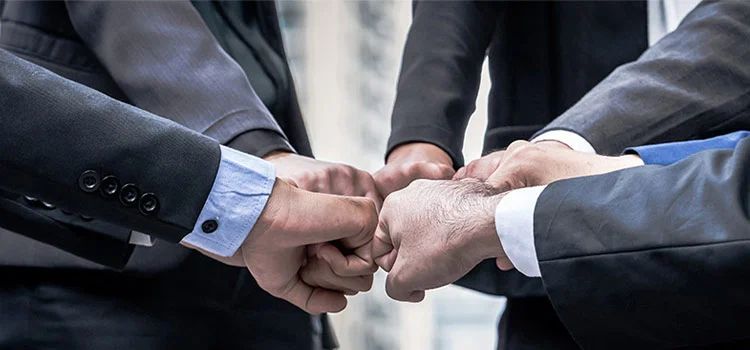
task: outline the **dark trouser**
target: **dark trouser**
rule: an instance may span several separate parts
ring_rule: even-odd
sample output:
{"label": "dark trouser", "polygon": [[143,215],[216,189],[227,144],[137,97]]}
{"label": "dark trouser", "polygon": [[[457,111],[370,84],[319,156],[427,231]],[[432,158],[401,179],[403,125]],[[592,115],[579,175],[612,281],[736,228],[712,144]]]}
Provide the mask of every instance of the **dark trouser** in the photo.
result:
{"label": "dark trouser", "polygon": [[557,350],[580,349],[562,323],[547,297],[530,297],[528,298],[509,298],[506,305],[506,309],[498,324],[498,350]]}
{"label": "dark trouser", "polygon": [[318,331],[312,317],[293,306],[262,291],[245,269],[227,267],[201,257],[191,257],[182,269],[146,276],[106,271],[0,267],[0,349],[97,349],[296,349],[314,349],[313,334]]}

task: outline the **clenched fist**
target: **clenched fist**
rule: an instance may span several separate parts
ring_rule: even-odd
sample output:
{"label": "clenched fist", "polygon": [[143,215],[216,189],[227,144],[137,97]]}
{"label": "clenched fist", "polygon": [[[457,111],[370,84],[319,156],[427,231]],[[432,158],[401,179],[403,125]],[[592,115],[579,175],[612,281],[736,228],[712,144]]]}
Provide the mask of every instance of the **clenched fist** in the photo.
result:
{"label": "clenched fist", "polygon": [[235,255],[228,258],[218,257],[209,253],[203,253],[227,264],[247,267],[262,289],[277,297],[286,300],[310,313],[337,312],[343,310],[347,303],[344,295],[371,288],[371,276],[377,268],[372,257],[372,243],[378,217],[374,202],[368,198],[339,196],[315,193],[299,189],[281,180],[277,179],[267,203],[257,222]]}
{"label": "clenched fist", "polygon": [[379,192],[381,196],[386,197],[391,193],[405,187],[415,180],[420,179],[445,180],[451,178],[454,174],[453,164],[449,155],[440,148],[432,144],[416,142],[417,143],[410,143],[399,146],[392,151],[388,157],[386,165],[380,170],[373,175]]}
{"label": "clenched fist", "polygon": [[418,302],[424,298],[425,291],[452,283],[467,273],[482,260],[497,257],[499,266],[508,268],[512,267],[504,252],[495,230],[494,219],[495,208],[503,195],[478,180],[469,179],[461,181],[437,181],[417,180],[403,190],[391,194],[386,200],[380,215],[380,221],[376,232],[373,253],[376,262],[389,273],[386,280],[386,290],[389,296],[396,300]]}

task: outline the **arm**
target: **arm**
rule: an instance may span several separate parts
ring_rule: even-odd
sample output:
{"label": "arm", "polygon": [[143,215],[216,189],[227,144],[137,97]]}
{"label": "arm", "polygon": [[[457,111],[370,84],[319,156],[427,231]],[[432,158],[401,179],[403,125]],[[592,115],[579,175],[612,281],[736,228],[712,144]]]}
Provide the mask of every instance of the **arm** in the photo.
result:
{"label": "arm", "polygon": [[565,130],[574,132],[584,137],[598,153],[607,155],[618,154],[627,146],[666,142],[711,136],[746,128],[750,116],[747,112],[750,89],[750,47],[744,44],[750,36],[750,3],[739,1],[703,2],[688,15],[678,28],[649,49],[636,61],[618,68],[580,101],[541,131],[538,136],[553,130]]}
{"label": "arm", "polygon": [[457,168],[463,165],[462,147],[465,130],[470,116],[474,109],[480,81],[482,63],[497,21],[497,3],[468,1],[414,1],[413,20],[405,46],[392,119],[392,129],[386,153],[386,166],[373,175],[380,194],[384,197],[395,191],[403,188],[416,179],[450,179]]}
{"label": "arm", "polygon": [[392,119],[392,131],[388,146],[388,154],[403,143],[424,142],[436,145],[449,154],[455,167],[460,167],[463,163],[462,151],[464,134],[470,116],[474,109],[480,81],[482,63],[496,24],[498,5],[490,2],[458,1],[414,1],[413,20],[405,46]]}
{"label": "arm", "polygon": [[550,184],[540,197],[534,216],[535,242],[543,279],[550,297],[561,318],[578,342],[585,347],[596,348],[614,343],[633,348],[662,348],[711,344],[747,337],[748,305],[743,291],[747,289],[747,267],[750,263],[747,228],[750,224],[745,204],[748,200],[747,173],[750,166],[750,142],[742,140],[736,149],[705,151],[670,166],[645,166],[599,176],[566,180]]}
{"label": "arm", "polygon": [[247,153],[262,156],[274,150],[292,150],[280,128],[252,89],[243,70],[222,49],[189,1],[168,2],[98,1],[67,1],[67,6],[71,22],[79,35],[96,56],[131,102],[140,108],[170,119],[187,127]]}
{"label": "arm", "polygon": [[[351,281],[334,276],[328,264],[304,264],[308,257],[305,247],[333,241],[346,249],[368,252],[377,217],[374,203],[366,199],[311,193],[299,190],[275,179],[273,166],[259,159],[221,146],[215,141],[172,122],[110,98],[93,90],[60,77],[0,49],[0,163],[0,213],[14,213],[12,217],[0,217],[3,226],[11,228],[26,216],[34,220],[30,209],[8,207],[4,198],[21,195],[42,199],[63,209],[130,230],[153,233],[164,240],[194,247],[221,261],[247,267],[263,289],[309,312],[339,311],[347,304],[341,288],[353,292],[369,289],[372,279]],[[346,265],[350,277],[374,272],[372,260],[341,255],[333,246],[324,244],[317,252],[332,266]],[[90,251],[99,248],[106,233],[78,232],[72,229],[58,231],[63,236],[44,240],[64,249],[74,242],[84,240]],[[327,225],[318,220],[297,220],[301,218],[327,218]],[[47,224],[54,225],[54,217],[48,216]],[[28,234],[33,238],[51,238],[40,235]]]}
{"label": "arm", "polygon": [[[143,232],[158,232],[160,237],[172,242],[178,242],[191,231],[212,186],[221,158],[221,152],[218,143],[170,122],[128,105],[113,100],[95,91],[64,79],[30,63],[17,58],[5,51],[0,51],[0,110],[4,110],[0,132],[0,173],[0,186],[8,192],[43,199],[68,210]],[[111,200],[95,192],[84,192],[82,185],[93,180],[95,189],[106,175],[116,175],[123,183],[136,183],[143,193],[156,192],[162,206],[154,216],[142,215],[136,206],[126,207],[116,198]],[[90,178],[82,175],[89,170],[93,170],[99,175]]]}

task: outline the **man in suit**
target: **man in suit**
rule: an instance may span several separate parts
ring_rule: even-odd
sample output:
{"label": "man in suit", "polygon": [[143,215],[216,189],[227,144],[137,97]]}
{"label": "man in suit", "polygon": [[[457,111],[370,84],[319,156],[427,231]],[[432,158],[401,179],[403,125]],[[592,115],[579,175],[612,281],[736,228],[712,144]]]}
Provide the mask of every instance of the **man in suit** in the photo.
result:
{"label": "man in suit", "polygon": [[[534,2],[414,1],[413,21],[406,43],[392,120],[392,132],[389,140],[386,166],[374,175],[382,196],[404,187],[414,179],[451,179],[455,170],[465,166],[462,154],[463,138],[468,120],[474,109],[483,61],[488,56],[492,87],[489,98],[488,123],[484,143],[484,154],[507,147],[514,140],[527,139],[567,109],[618,66],[634,60],[648,47],[647,6],[645,2]],[[499,349],[576,348],[566,331],[555,315],[539,280],[527,278],[517,272],[501,273],[488,260],[457,284],[488,293],[507,296],[509,300],[499,327]]]}
{"label": "man in suit", "polygon": [[[564,130],[598,153],[618,154],[628,145],[696,138],[749,127],[750,121],[748,91],[750,84],[750,51],[743,43],[750,35],[750,8],[743,2],[703,3],[687,17],[678,29],[647,51],[638,61],[621,67],[543,131]],[[572,193],[563,181],[551,185],[546,189],[534,187],[495,197],[497,191],[550,182],[560,178],[602,173],[634,165],[632,158],[608,158],[567,150],[569,156],[578,159],[575,165],[561,169],[553,159],[559,158],[559,152],[575,145],[556,142],[533,144],[518,141],[506,151],[496,152],[459,171],[457,179],[472,177],[487,181],[491,188],[468,179],[466,185],[438,185],[418,184],[419,190],[434,193],[438,188],[487,200],[462,200],[456,207],[466,204],[480,209],[495,220],[455,218],[449,222],[474,222],[477,227],[495,227],[506,252],[511,256],[524,237],[536,237],[537,249],[526,249],[534,263],[538,252],[539,261],[545,261],[542,255],[560,257],[572,247],[616,247],[617,234],[595,231],[604,225],[615,232],[622,228],[627,232],[635,226],[640,227],[639,235],[653,232],[657,236],[642,239],[657,241],[665,236],[648,228],[680,206],[678,201],[663,200],[684,193],[699,194],[712,169],[697,175],[696,165],[722,158],[721,152],[682,167],[690,181],[699,180],[692,188],[675,173],[650,183],[645,176],[628,177],[622,186],[614,184],[619,177],[611,175],[606,185],[589,192],[584,179],[578,180],[579,201],[567,202]],[[682,344],[663,326],[650,334],[652,343],[635,335],[636,343],[625,342],[622,337],[633,327],[620,322],[609,330],[623,330],[616,337],[594,336],[601,326],[620,321],[615,317],[606,321],[593,316],[590,332],[579,322],[575,331],[567,327],[581,346],[618,347],[699,345],[738,338],[736,332],[698,332],[691,338],[681,332]],[[392,278],[390,284],[403,284],[396,293],[398,299],[419,300],[421,289],[412,287],[433,288],[459,277],[480,260],[476,258],[450,257],[461,262],[444,277],[416,276],[413,271],[401,271]],[[568,264],[571,269],[557,275],[558,283],[584,280],[589,272]],[[576,243],[576,230],[583,230],[581,225],[589,225],[587,230],[604,237],[601,245],[588,240]],[[479,257],[501,257],[497,266],[508,268],[508,260],[494,249],[473,248],[478,250]],[[419,224],[403,219],[383,224],[392,232],[392,225],[403,228]],[[540,248],[541,230],[552,233],[558,239]],[[588,299],[602,286],[586,283],[587,292],[574,289]],[[704,226],[693,232],[699,237],[723,231]],[[394,262],[397,257],[394,253],[380,258],[385,266],[396,269]],[[619,222],[628,221],[631,225],[609,226],[610,215],[620,215]],[[673,220],[660,223],[669,232],[675,231]],[[387,199],[381,220],[392,202],[400,203],[398,198]],[[592,171],[593,158],[608,160]],[[590,313],[606,313],[606,304],[601,304]],[[574,317],[588,318],[587,314],[567,309]],[[553,233],[549,223],[556,220],[562,222]],[[515,267],[525,272],[528,265],[514,262]],[[621,286],[611,279],[604,288]],[[575,334],[582,331],[590,338],[582,340]],[[637,183],[648,183],[648,189],[641,191]],[[657,340],[659,332],[666,332],[662,343]],[[712,222],[713,210],[708,210],[707,222]],[[461,230],[442,229],[447,235]],[[711,196],[723,208],[724,200]],[[376,256],[390,250],[386,244]],[[653,299],[654,304],[664,302],[663,297]],[[438,211],[435,217],[452,217]],[[577,215],[589,215],[583,223]],[[460,241],[453,246],[470,247]],[[604,291],[602,300],[612,301]],[[389,242],[401,245],[400,256],[405,242]],[[561,304],[569,294],[557,298]],[[482,246],[492,245],[485,237]],[[542,274],[548,292],[548,278]],[[620,197],[624,203],[622,208],[617,204]],[[660,316],[649,312],[658,321]],[[559,189],[551,195],[550,188]],[[595,213],[605,211],[601,218]],[[556,307],[554,294],[549,292]]]}
{"label": "man in suit", "polygon": [[[115,98],[173,120],[240,151],[274,161],[278,176],[292,179],[302,189],[376,197],[368,174],[345,166],[320,162],[291,154],[296,149],[306,156],[311,154],[287,66],[272,3],[243,3],[239,10],[227,3],[196,3],[213,32],[227,31],[220,37],[239,61],[244,73],[224,52],[190,3],[75,2],[7,2],[2,13],[3,29],[0,45],[16,55]],[[226,346],[274,348],[319,348],[320,322],[262,291],[248,272],[216,263],[195,252],[169,244],[156,244],[151,248],[137,247],[123,272],[108,270],[5,230],[2,234],[3,303],[7,305],[35,298],[47,298],[55,303],[16,308],[2,320],[10,324],[14,318],[37,318],[31,315],[52,314],[65,321],[46,324],[51,328],[65,327],[76,335],[76,348],[96,347],[103,342],[135,344],[140,348],[171,346],[192,347],[214,341],[208,333],[226,333],[222,340]],[[113,244],[124,249],[119,255],[99,254],[96,261],[122,267],[132,246]],[[11,345],[33,336],[8,325],[1,339]],[[43,346],[70,347],[72,339],[49,331]],[[119,239],[150,244],[148,237],[125,230]],[[91,258],[90,249],[68,247],[68,251]],[[99,316],[113,305],[119,306],[104,323]],[[149,285],[146,297],[131,289],[137,285]],[[241,9],[244,22],[228,24]],[[259,98],[248,83],[248,76],[259,88]],[[247,46],[227,44],[250,37]],[[30,198],[43,207],[59,205]],[[193,276],[202,274],[213,280],[210,284]],[[323,249],[323,257],[336,253],[328,248]],[[176,337],[189,329],[190,337]],[[276,122],[267,111],[275,112]],[[324,181],[329,187],[316,186]],[[293,137],[288,142],[285,133]]]}

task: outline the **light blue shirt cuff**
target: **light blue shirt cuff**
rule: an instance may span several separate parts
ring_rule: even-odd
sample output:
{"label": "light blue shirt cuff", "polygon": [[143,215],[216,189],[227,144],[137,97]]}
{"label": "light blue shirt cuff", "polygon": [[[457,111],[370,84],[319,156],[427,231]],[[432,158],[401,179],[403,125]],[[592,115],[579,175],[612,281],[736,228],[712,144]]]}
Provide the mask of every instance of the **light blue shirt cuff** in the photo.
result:
{"label": "light blue shirt cuff", "polygon": [[506,255],[517,270],[528,277],[541,277],[540,267],[535,249],[534,232],[534,213],[537,201],[546,186],[536,186],[510,191],[501,199],[496,208],[495,215],[495,227]]}
{"label": "light blue shirt cuff", "polygon": [[272,164],[256,157],[221,146],[221,159],[219,167],[212,189],[193,229],[182,241],[224,258],[234,255],[246,238],[260,216],[268,200],[275,182],[275,169]]}
{"label": "light blue shirt cuff", "polygon": [[734,149],[740,141],[750,136],[750,132],[746,131],[738,131],[732,133],[707,139],[658,144],[627,148],[623,153],[637,153],[646,164],[665,165],[669,165],[684,159],[702,151],[714,149]]}

